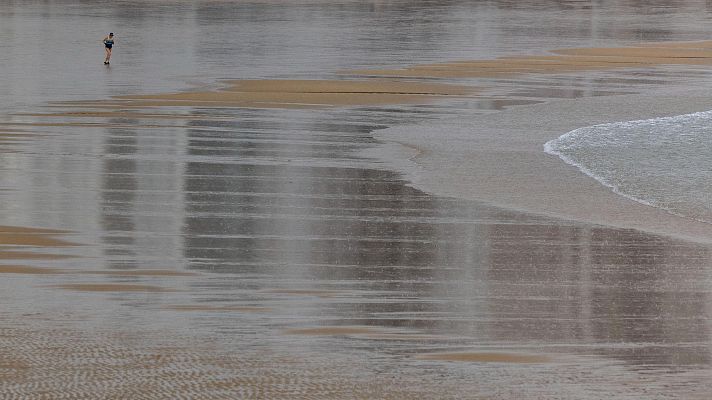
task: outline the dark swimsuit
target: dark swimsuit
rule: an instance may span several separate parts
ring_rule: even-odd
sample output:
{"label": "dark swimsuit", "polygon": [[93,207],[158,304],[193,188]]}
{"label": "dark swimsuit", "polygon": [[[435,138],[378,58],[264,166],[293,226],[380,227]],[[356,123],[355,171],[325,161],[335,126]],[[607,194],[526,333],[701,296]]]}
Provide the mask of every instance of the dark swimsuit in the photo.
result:
{"label": "dark swimsuit", "polygon": [[104,43],[106,48],[111,49],[114,43],[114,41],[110,39],[108,39],[104,41]]}

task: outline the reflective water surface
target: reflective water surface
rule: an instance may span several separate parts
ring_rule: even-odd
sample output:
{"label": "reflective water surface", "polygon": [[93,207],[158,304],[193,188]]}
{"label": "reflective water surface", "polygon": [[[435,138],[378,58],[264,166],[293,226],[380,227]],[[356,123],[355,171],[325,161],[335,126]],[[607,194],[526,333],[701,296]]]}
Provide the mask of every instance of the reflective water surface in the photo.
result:
{"label": "reflective water surface", "polygon": [[[705,398],[710,390],[710,249],[634,231],[576,224],[418,192],[367,152],[380,145],[371,133],[388,126],[498,110],[514,104],[658,87],[697,76],[667,70],[588,73],[583,80],[571,75],[501,79],[487,96],[423,105],[296,110],[234,108],[170,107],[125,117],[28,116],[57,100],[100,99],[117,94],[176,89],[215,83],[220,78],[330,75],[338,70],[462,58],[489,58],[500,54],[595,43],[693,39],[707,16],[705,2],[680,2],[678,6],[576,1],[546,2],[373,1],[295,2],[161,1],[71,2],[26,0],[0,4],[0,108],[0,226],[0,399],[72,398],[225,398],[342,399],[481,398],[494,399]],[[95,45],[107,29],[118,31],[115,59],[107,70]]]}

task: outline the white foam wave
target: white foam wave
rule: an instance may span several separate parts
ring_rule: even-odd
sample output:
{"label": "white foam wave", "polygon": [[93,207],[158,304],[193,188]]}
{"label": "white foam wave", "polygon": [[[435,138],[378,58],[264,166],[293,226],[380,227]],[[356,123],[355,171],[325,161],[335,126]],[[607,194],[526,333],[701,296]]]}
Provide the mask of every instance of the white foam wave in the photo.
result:
{"label": "white foam wave", "polygon": [[[707,159],[706,154],[712,154],[712,145],[708,139],[712,134],[712,110],[690,114],[641,120],[607,123],[576,129],[544,144],[544,151],[579,169],[584,174],[594,179],[617,194],[644,205],[660,208],[672,214],[705,222],[712,222],[707,216],[712,216],[712,205],[708,200],[712,195],[706,187],[707,193],[700,194],[696,186],[688,198],[690,207],[685,206],[684,194],[671,177],[679,175],[681,180],[693,175],[710,167],[709,161],[694,162]],[[689,163],[677,162],[688,154],[693,154]],[[704,212],[698,212],[701,203],[706,203]],[[662,171],[665,179],[653,179]],[[700,148],[708,145],[710,152]],[[650,182],[660,186],[653,187]]]}

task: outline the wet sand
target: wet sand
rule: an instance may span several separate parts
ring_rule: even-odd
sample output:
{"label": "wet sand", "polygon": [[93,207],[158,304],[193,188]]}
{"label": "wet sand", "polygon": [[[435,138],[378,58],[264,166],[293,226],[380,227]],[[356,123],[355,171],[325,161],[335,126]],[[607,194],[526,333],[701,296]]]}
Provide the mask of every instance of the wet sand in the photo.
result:
{"label": "wet sand", "polygon": [[[243,107],[276,108],[313,108],[322,107],[421,103],[449,96],[464,96],[474,92],[475,88],[463,86],[412,81],[378,80],[363,81],[353,80],[259,80],[225,81],[226,87],[217,90],[203,91],[198,90],[178,93],[129,96],[118,96],[115,101],[103,102],[99,105],[121,108],[126,107]],[[70,105],[88,107],[95,106],[94,102],[75,102]],[[81,114],[64,114],[64,116],[75,115],[92,116],[85,112]]]}
{"label": "wet sand", "polygon": [[[60,230],[36,228],[34,227],[0,226],[0,260],[7,260],[11,262],[37,260],[59,260],[73,258],[67,254],[58,254],[51,251],[59,248],[76,246],[78,244],[57,238],[70,232]],[[52,274],[63,273],[60,269],[55,268],[24,265],[15,265],[1,264],[0,269],[0,274]]]}
{"label": "wet sand", "polygon": [[[645,94],[601,98],[591,97],[556,101],[544,96],[503,96],[444,85],[352,83],[281,81],[277,85],[241,82],[231,94],[216,90],[126,97],[116,100],[65,104],[68,113],[34,114],[23,124],[58,132],[22,147],[16,162],[0,169],[8,178],[6,198],[27,202],[34,220],[66,226],[66,231],[10,226],[0,228],[0,243],[10,253],[1,283],[0,392],[10,398],[40,398],[50,392],[73,398],[172,398],[367,399],[458,398],[508,399],[705,398],[710,391],[710,247],[630,228],[625,218],[635,208],[620,202],[541,150],[543,140],[579,123],[636,115],[704,108],[704,95],[662,102]],[[573,72],[568,64],[555,74],[528,61],[523,70],[494,72],[513,81],[491,82],[490,90],[531,89],[531,73],[544,75],[541,93],[568,92],[557,74]],[[383,129],[404,123],[433,124],[432,136],[413,133],[410,127]],[[609,226],[580,223],[572,212],[582,209],[593,222],[609,215]],[[457,115],[458,107],[487,103],[484,115]],[[19,252],[57,252],[73,258],[34,259]],[[393,152],[373,138],[374,134],[409,145]],[[587,78],[605,68],[598,63],[577,60]],[[490,94],[499,102],[540,102],[506,109],[488,103]],[[117,114],[90,111],[96,106],[116,107]],[[437,196],[412,188],[412,181],[431,192],[457,196]],[[367,155],[385,147],[390,157]],[[573,190],[579,196],[567,206],[564,200]],[[124,108],[146,113],[130,119]],[[554,194],[550,185],[568,179]],[[535,214],[558,214],[571,218],[552,218]],[[389,170],[402,167],[408,178]],[[618,83],[600,85],[606,93]],[[151,124],[152,114],[164,124]],[[176,125],[166,123],[175,112]]]}
{"label": "wet sand", "polygon": [[62,271],[60,270],[49,268],[35,267],[16,265],[0,265],[0,274],[53,274],[62,273]]}

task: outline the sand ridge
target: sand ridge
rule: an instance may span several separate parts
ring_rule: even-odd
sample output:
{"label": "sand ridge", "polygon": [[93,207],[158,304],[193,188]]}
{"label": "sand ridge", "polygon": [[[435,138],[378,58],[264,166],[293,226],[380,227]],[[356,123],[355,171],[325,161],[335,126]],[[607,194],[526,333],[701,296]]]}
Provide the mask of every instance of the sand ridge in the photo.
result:
{"label": "sand ridge", "polygon": [[[153,112],[146,110],[157,107],[264,108],[294,108],[299,109],[399,104],[423,104],[450,97],[476,97],[481,89],[468,85],[445,83],[441,79],[464,78],[497,78],[528,74],[551,74],[629,68],[638,68],[662,65],[712,65],[712,41],[649,44],[636,47],[554,49],[548,54],[503,57],[495,59],[455,61],[418,65],[397,69],[341,70],[342,79],[265,79],[225,80],[221,89],[193,90],[174,93],[117,96],[109,100],[67,102],[61,105],[86,110],[32,115],[39,117],[114,118],[159,119],[178,119],[193,118],[189,115]],[[83,126],[106,127],[113,125],[104,123],[81,123],[76,121],[60,123],[30,123],[36,126]],[[88,110],[101,107],[104,111]]]}
{"label": "sand ridge", "polygon": [[76,256],[59,254],[39,253],[26,251],[4,250],[0,250],[0,260],[53,260],[62,259],[73,258]]}
{"label": "sand ridge", "polygon": [[[32,251],[36,248],[63,248],[67,247],[78,246],[78,244],[57,238],[57,236],[70,233],[68,231],[18,226],[0,226],[0,260],[55,260],[71,258],[74,256],[63,254],[49,253]],[[55,270],[21,266],[8,266],[0,266],[0,273],[23,273],[19,271],[36,274],[41,273],[59,273]]]}
{"label": "sand ridge", "polygon": [[0,265],[0,274],[26,274],[37,275],[60,274],[64,272],[59,269],[50,268],[42,267],[38,267],[19,265]]}
{"label": "sand ridge", "polygon": [[0,226],[0,246],[6,246],[10,245],[15,246],[53,247],[61,247],[76,246],[77,244],[64,240],[55,238],[57,236],[69,233],[68,231],[45,229],[25,227],[7,226]]}
{"label": "sand ridge", "polygon": [[493,60],[472,60],[418,65],[397,69],[352,70],[343,73],[373,76],[436,78],[498,78],[524,74],[548,74],[656,66],[661,65],[712,65],[712,41],[698,42],[652,45],[636,47],[555,49],[550,51],[553,55],[539,55],[497,58]]}
{"label": "sand ridge", "polygon": [[228,81],[226,88],[214,91],[193,91],[178,93],[132,96],[121,96],[116,99],[127,101],[129,104],[149,107],[164,106],[241,107],[276,108],[318,108],[340,106],[378,105],[428,102],[442,96],[464,96],[474,92],[474,88],[444,84],[413,82],[403,82],[376,80],[372,81],[328,80],[246,80],[244,81]]}

